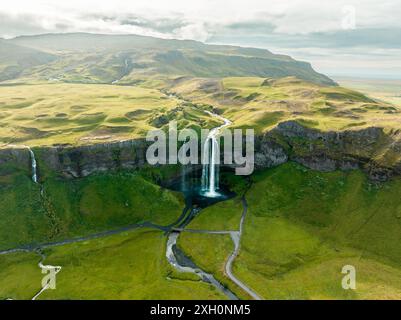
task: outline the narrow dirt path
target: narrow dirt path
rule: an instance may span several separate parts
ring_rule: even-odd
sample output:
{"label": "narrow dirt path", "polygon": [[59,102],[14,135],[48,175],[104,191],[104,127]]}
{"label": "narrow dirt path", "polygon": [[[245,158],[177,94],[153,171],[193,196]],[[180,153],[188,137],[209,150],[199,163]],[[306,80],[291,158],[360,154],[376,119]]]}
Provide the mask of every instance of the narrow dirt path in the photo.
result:
{"label": "narrow dirt path", "polygon": [[239,253],[240,247],[240,242],[243,230],[243,226],[248,208],[245,196],[242,199],[243,208],[243,212],[241,217],[239,231],[235,232],[231,232],[231,237],[234,243],[234,250],[228,259],[225,266],[225,271],[228,277],[236,284],[251,296],[254,300],[262,300],[262,298],[254,291],[235,276],[232,272],[232,265]]}

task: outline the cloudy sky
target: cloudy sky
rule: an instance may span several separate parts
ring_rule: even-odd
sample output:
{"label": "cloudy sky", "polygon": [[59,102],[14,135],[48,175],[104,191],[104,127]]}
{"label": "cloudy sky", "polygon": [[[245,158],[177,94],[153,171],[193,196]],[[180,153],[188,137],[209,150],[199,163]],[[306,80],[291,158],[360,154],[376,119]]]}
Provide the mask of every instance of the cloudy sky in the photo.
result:
{"label": "cloudy sky", "polygon": [[16,36],[54,32],[83,32],[121,34],[140,34],[167,38],[190,39],[213,43],[219,43],[266,48],[276,53],[286,53],[296,58],[311,62],[318,71],[331,75],[339,75],[396,78],[401,79],[401,0],[334,0],[330,1],[308,0],[138,0],[70,0],[66,1],[46,0],[16,0],[8,1],[0,0],[0,37],[9,38]]}

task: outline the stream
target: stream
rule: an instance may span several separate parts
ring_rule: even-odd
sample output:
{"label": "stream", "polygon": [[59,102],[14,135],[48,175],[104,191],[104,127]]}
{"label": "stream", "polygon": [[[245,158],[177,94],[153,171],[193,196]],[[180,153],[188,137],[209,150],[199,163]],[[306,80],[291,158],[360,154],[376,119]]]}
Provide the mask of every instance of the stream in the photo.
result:
{"label": "stream", "polygon": [[168,239],[167,244],[166,256],[169,262],[174,268],[180,272],[184,272],[196,274],[203,281],[211,284],[226,295],[230,300],[238,300],[238,297],[231,291],[227,288],[223,286],[220,282],[215,279],[213,275],[206,272],[202,270],[198,267],[188,258],[185,255],[176,245],[180,232],[173,231],[169,235]]}
{"label": "stream", "polygon": [[[218,290],[232,300],[238,300],[238,297],[231,291],[220,283],[213,275],[206,272],[201,269],[182,252],[177,245],[177,242],[180,234],[201,209],[217,202],[225,200],[233,196],[233,194],[220,188],[219,181],[219,154],[218,150],[219,146],[218,137],[222,129],[231,124],[231,121],[216,114],[208,111],[204,111],[208,114],[223,121],[223,124],[212,129],[206,139],[204,145],[203,162],[201,180],[193,179],[184,169],[180,180],[170,188],[183,192],[187,201],[187,206],[191,205],[192,207],[187,217],[179,226],[169,233],[168,238],[166,252],[166,257],[169,262],[177,271],[182,272],[195,274],[203,281],[212,285]],[[189,182],[187,177],[190,177]]]}

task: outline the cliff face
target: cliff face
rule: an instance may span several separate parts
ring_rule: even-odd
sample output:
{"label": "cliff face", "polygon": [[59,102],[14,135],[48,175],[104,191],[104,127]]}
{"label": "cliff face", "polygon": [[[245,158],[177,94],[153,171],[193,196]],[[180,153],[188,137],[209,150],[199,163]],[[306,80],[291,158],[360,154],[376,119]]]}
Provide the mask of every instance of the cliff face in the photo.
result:
{"label": "cliff face", "polygon": [[76,147],[69,147],[45,148],[40,151],[40,161],[45,164],[48,169],[57,172],[66,177],[70,177],[74,178],[87,176],[96,172],[107,171],[121,169],[132,169],[142,167],[146,162],[145,156],[147,144],[145,140],[128,140],[120,142],[99,144]]}
{"label": "cliff face", "polygon": [[10,174],[14,170],[18,169],[29,170],[31,163],[30,155],[27,148],[11,148],[9,149],[0,149],[0,175]]}
{"label": "cliff face", "polygon": [[365,171],[372,180],[384,181],[395,175],[401,175],[401,139],[399,139],[399,132],[392,132],[385,134],[382,128],[372,127],[360,130],[352,130],[337,132],[323,132],[318,130],[307,128],[294,121],[288,121],[279,124],[277,127],[258,138],[255,157],[255,165],[260,168],[274,166],[290,160],[300,163],[309,168],[322,171],[347,170],[359,168]]}
{"label": "cliff face", "polygon": [[[75,178],[87,176],[96,172],[117,170],[120,169],[132,169],[142,167],[146,162],[145,158],[147,145],[146,140],[128,140],[126,141],[74,147],[68,146],[34,148],[34,151],[38,165],[39,176],[51,172],[66,178]],[[31,163],[30,155],[27,149],[23,147],[17,147],[10,149],[6,149],[0,150],[0,168],[20,168],[29,170]]]}
{"label": "cliff face", "polygon": [[[291,160],[299,163],[309,168],[322,171],[347,170],[359,168],[365,171],[372,180],[384,181],[395,175],[401,175],[401,145],[400,132],[384,133],[383,129],[374,127],[358,130],[353,130],[338,132],[323,132],[305,127],[294,121],[287,121],[280,124],[275,128],[255,138],[255,167],[259,169],[273,167]],[[146,163],[146,150],[149,143],[142,139],[75,147],[66,146],[39,148],[34,149],[38,164],[39,176],[44,173],[52,172],[67,178],[84,177],[96,172],[124,169],[142,168]],[[30,158],[29,153],[25,148],[0,149],[0,174],[12,170],[18,167],[28,171],[30,167]]]}

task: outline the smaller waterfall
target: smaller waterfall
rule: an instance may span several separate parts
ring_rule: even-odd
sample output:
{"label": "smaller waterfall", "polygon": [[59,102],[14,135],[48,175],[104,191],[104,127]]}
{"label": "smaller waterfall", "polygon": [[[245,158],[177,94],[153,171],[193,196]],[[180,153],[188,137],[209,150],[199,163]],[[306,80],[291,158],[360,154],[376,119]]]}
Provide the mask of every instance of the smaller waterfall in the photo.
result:
{"label": "smaller waterfall", "polygon": [[212,129],[209,134],[204,144],[203,156],[202,181],[202,190],[206,196],[211,197],[216,197],[219,195],[217,191],[219,188],[219,150],[220,146],[218,136],[223,128],[231,124],[231,121],[217,114],[213,113],[209,111],[204,111],[213,117],[217,118],[225,122],[222,125]]}
{"label": "smaller waterfall", "polygon": [[27,147],[27,148],[29,151],[31,159],[32,177],[32,181],[35,183],[37,183],[37,164],[34,152],[32,150],[30,147]]}
{"label": "smaller waterfall", "polygon": [[32,180],[34,183],[38,183],[37,176],[37,164],[34,152],[33,151],[29,146],[23,145],[9,145],[10,147],[17,148],[25,148],[29,151],[31,160],[31,164]]}

